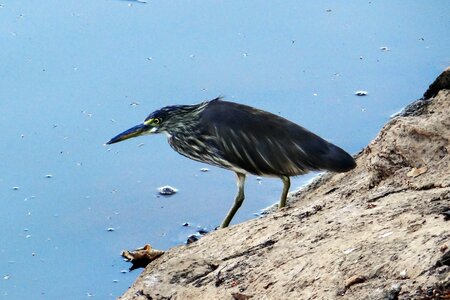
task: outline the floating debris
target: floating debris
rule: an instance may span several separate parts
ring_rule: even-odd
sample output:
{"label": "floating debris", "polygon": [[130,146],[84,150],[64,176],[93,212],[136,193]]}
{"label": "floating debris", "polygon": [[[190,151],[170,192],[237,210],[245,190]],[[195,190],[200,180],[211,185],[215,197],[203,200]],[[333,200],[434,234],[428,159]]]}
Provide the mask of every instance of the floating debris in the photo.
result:
{"label": "floating debris", "polygon": [[120,272],[120,273],[125,274],[129,272],[128,270],[124,269],[123,268]]}
{"label": "floating debris", "polygon": [[14,186],[13,188],[12,186],[12,190],[16,190],[16,191],[20,189],[18,186]]}
{"label": "floating debris", "polygon": [[46,176],[45,174],[45,178],[51,178],[54,176],[50,174],[47,174]]}
{"label": "floating debris", "polygon": [[112,227],[110,227],[106,229],[106,231],[111,232],[115,231],[116,229]]}
{"label": "floating debris", "polygon": [[198,229],[197,231],[200,235],[204,235],[208,233],[209,231],[203,228]]}
{"label": "floating debris", "polygon": [[200,236],[197,234],[194,234],[190,235],[187,239],[186,244],[190,244],[199,240]]}
{"label": "floating debris", "polygon": [[159,194],[166,196],[172,195],[178,192],[178,190],[170,186],[163,186],[158,188]]}
{"label": "floating debris", "polygon": [[8,280],[10,277],[10,275],[8,274],[4,275],[3,278],[4,280]]}
{"label": "floating debris", "polygon": [[385,52],[390,51],[390,48],[386,47],[387,46],[383,46],[379,48],[381,51],[387,51]]}
{"label": "floating debris", "polygon": [[189,235],[187,239],[186,244],[190,244],[197,241],[203,236],[209,232],[209,231],[203,228],[198,228],[197,232],[194,234]]}
{"label": "floating debris", "polygon": [[164,251],[153,249],[150,244],[146,244],[145,246],[131,251],[126,250],[122,251],[121,256],[125,258],[125,260],[131,262],[132,266],[130,267],[130,271],[139,268],[143,268],[147,266],[150,262],[158,258],[165,253]]}
{"label": "floating debris", "polygon": [[200,171],[203,172],[207,172],[210,170],[207,168],[201,168]]}
{"label": "floating debris", "polygon": [[368,94],[368,92],[364,90],[358,90],[360,91],[356,91],[354,94],[357,96],[367,96]]}
{"label": "floating debris", "polygon": [[186,222],[182,224],[183,227],[187,227],[191,225],[187,222]]}
{"label": "floating debris", "polygon": [[413,178],[421,175],[427,172],[427,168],[425,165],[424,167],[418,168],[413,168],[406,174],[408,178],[409,177],[413,177]]}
{"label": "floating debris", "polygon": [[130,106],[137,106],[141,104],[138,102],[132,102],[131,101]]}

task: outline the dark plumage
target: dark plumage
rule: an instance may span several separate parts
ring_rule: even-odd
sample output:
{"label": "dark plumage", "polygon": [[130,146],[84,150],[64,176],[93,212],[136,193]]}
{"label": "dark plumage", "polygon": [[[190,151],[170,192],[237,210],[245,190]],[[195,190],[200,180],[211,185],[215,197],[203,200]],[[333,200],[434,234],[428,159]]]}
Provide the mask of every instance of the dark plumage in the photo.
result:
{"label": "dark plumage", "polygon": [[244,188],[245,174],[279,177],[284,181],[284,187],[279,207],[284,207],[290,183],[288,177],[304,174],[312,170],[327,170],[337,172],[345,172],[353,169],[356,165],[354,160],[348,153],[304,128],[288,120],[274,114],[241,104],[216,99],[194,105],[167,106],[150,114],[143,123],[132,128],[111,139],[108,144],[118,142],[131,137],[149,133],[166,133],[169,138],[169,143],[173,149],[185,156],[195,160],[235,171],[238,177],[238,193],[234,205],[222,224],[222,228],[227,226],[244,199]]}

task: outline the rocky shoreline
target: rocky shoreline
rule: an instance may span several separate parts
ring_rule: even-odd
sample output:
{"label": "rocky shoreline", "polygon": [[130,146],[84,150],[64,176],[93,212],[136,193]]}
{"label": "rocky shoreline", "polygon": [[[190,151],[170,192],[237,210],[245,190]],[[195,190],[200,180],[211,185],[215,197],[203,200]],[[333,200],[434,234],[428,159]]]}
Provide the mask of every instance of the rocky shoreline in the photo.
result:
{"label": "rocky shoreline", "polygon": [[326,174],[303,190],[292,194],[287,208],[257,219],[216,231],[189,245],[174,247],[149,264],[133,285],[120,299],[124,300],[161,299],[398,299],[450,299],[450,70],[446,69],[425,93],[423,98],[414,102],[387,123],[373,141],[357,155],[357,168],[346,174]]}

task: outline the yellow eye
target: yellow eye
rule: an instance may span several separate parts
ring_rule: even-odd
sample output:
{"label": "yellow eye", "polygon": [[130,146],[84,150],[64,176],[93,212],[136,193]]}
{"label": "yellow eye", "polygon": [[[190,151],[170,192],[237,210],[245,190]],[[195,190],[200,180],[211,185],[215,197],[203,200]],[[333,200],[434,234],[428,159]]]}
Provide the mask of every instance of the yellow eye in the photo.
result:
{"label": "yellow eye", "polygon": [[161,123],[161,119],[160,118],[157,118],[153,119],[152,123],[156,125],[159,125]]}

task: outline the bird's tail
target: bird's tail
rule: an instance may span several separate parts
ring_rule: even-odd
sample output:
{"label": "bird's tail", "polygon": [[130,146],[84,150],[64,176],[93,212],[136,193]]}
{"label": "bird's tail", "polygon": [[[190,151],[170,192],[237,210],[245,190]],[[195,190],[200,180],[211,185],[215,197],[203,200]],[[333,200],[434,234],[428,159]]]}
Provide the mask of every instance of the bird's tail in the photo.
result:
{"label": "bird's tail", "polygon": [[351,170],[356,167],[356,163],[353,157],[345,151],[337,146],[330,143],[329,146],[329,150],[321,159],[323,165],[323,169],[335,172],[346,172]]}

